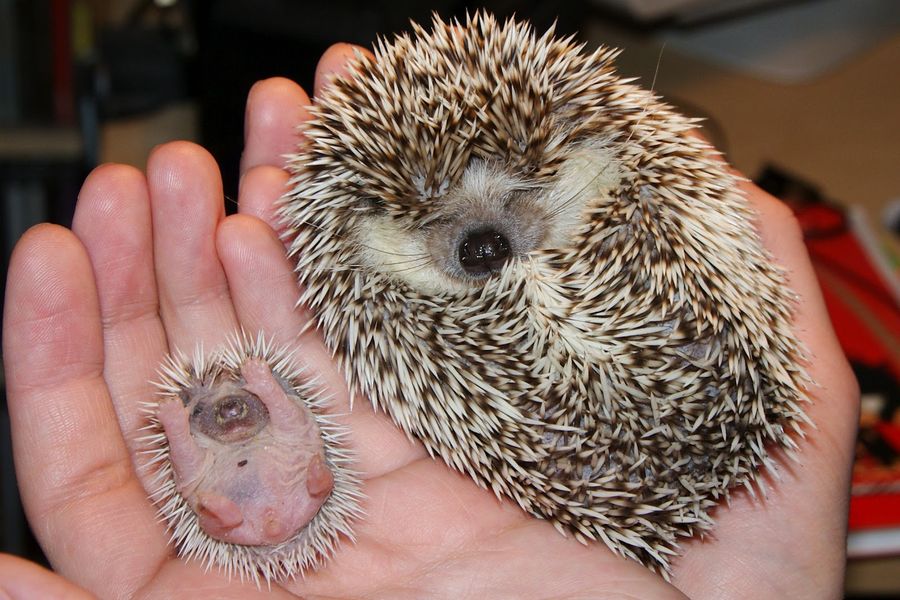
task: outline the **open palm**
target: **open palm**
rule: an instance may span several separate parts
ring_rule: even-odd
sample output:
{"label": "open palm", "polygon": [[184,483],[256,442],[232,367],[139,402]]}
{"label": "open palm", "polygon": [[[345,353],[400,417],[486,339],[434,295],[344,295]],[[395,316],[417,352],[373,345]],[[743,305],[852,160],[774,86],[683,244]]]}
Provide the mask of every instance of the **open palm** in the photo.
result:
{"label": "open palm", "polygon": [[[637,564],[618,557],[601,545],[583,546],[486,491],[433,459],[364,401],[350,406],[348,393],[324,346],[313,332],[299,335],[309,316],[294,308],[299,293],[275,227],[273,204],[286,188],[283,157],[298,144],[294,127],[306,117],[307,94],[289,81],[277,79],[259,83],[250,94],[238,216],[224,217],[220,176],[212,158],[198,146],[179,142],[158,148],[150,158],[146,175],[128,167],[108,165],[96,169],[82,188],[72,231],[49,225],[37,226],[22,238],[11,261],[4,327],[4,349],[17,472],[28,517],[55,570],[68,581],[8,556],[0,561],[0,588],[26,597],[36,591],[132,598],[291,596],[401,598],[480,598],[699,597],[837,597],[842,579],[847,492],[857,401],[855,383],[834,339],[796,226],[782,204],[747,186],[759,214],[764,243],[788,271],[792,287],[801,295],[796,328],[811,352],[811,372],[819,387],[810,392],[809,414],[817,426],[801,444],[800,463],[784,463],[763,501],[739,492],[716,513],[717,527],[706,540],[686,542],[684,556],[675,560],[672,586]],[[152,396],[157,364],[171,348],[213,347],[240,327],[298,347],[301,359],[322,378],[350,430],[364,480],[366,517],[355,524],[357,543],[345,543],[324,569],[265,591],[177,558],[133,465],[139,462],[140,403]],[[317,89],[344,64],[352,49],[340,44],[324,55],[317,73]]]}

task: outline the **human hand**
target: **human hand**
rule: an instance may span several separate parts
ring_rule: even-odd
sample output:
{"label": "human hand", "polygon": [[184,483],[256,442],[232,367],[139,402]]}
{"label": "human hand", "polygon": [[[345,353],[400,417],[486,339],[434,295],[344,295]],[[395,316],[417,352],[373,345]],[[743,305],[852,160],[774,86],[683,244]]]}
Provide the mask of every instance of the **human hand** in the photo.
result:
{"label": "human hand", "polygon": [[[282,156],[295,148],[294,126],[306,117],[307,95],[285,80],[270,80],[257,85],[250,95],[238,215],[224,218],[220,177],[211,158],[199,147],[181,143],[162,146],[150,158],[147,177],[125,166],[103,166],[90,175],[81,193],[72,232],[51,225],[34,228],[20,241],[10,266],[4,346],[17,468],[28,517],[55,570],[72,582],[103,597],[253,597],[257,589],[177,558],[133,468],[141,419],[138,402],[152,397],[156,366],[170,347],[214,346],[240,326],[292,345],[335,395],[336,411],[345,413],[365,483],[367,517],[356,523],[357,544],[345,544],[323,569],[273,590],[276,595],[347,597],[608,597],[677,598],[682,593],[639,565],[615,556],[602,545],[585,546],[563,538],[547,523],[528,516],[434,460],[367,404],[358,401],[350,412],[347,391],[326,350],[314,334],[298,335],[309,315],[293,309],[298,294],[293,274],[275,233],[272,204],[286,188]],[[742,597],[770,592],[782,597],[837,597],[843,568],[843,538],[856,406],[853,378],[834,339],[799,232],[786,207],[748,185],[765,244],[789,273],[791,286],[800,296],[796,328],[812,354],[811,375],[818,383],[807,411],[818,427],[800,445],[800,465],[782,462],[782,481],[772,483],[766,500],[754,502],[741,491],[716,512],[717,526],[707,541],[685,542],[685,555],[674,562],[674,584],[692,597]],[[316,93],[352,53],[348,46],[335,46],[323,57],[317,73]],[[28,568],[27,585],[68,585],[48,573]]]}

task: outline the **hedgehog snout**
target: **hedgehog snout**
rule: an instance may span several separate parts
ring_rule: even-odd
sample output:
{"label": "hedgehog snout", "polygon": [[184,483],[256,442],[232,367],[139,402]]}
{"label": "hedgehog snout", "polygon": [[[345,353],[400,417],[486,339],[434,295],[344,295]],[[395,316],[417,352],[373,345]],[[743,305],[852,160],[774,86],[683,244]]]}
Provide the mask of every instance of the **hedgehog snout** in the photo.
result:
{"label": "hedgehog snout", "polygon": [[537,198],[547,191],[520,174],[514,174],[509,167],[498,161],[473,160],[466,168],[460,180],[447,186],[444,195],[432,199],[431,210],[427,219],[398,218],[393,215],[368,212],[358,230],[361,250],[359,261],[375,271],[393,278],[423,293],[455,293],[483,286],[487,279],[502,272],[512,262],[544,246],[553,217]]}
{"label": "hedgehog snout", "polygon": [[545,215],[520,195],[505,204],[499,201],[487,202],[482,198],[473,199],[470,203],[458,202],[453,215],[447,218],[442,225],[430,229],[426,234],[426,247],[448,282],[456,282],[464,288],[481,285],[485,279],[498,274],[511,262],[541,247],[546,235]]}
{"label": "hedgehog snout", "polygon": [[467,274],[477,277],[487,276],[500,270],[511,256],[510,244],[508,239],[500,232],[493,228],[481,228],[466,233],[458,246],[458,259],[463,269]]}
{"label": "hedgehog snout", "polygon": [[252,438],[262,430],[269,421],[269,413],[258,397],[244,390],[238,390],[197,405],[191,416],[192,425],[206,435],[223,443],[233,443]]}
{"label": "hedgehog snout", "polygon": [[547,235],[549,215],[535,198],[543,191],[520,174],[516,175],[500,162],[490,163],[477,159],[469,164],[461,179],[442,200],[440,224],[428,228],[426,245],[436,264],[442,267],[445,275],[466,285],[477,284],[486,278],[499,273],[510,262],[540,248]]}

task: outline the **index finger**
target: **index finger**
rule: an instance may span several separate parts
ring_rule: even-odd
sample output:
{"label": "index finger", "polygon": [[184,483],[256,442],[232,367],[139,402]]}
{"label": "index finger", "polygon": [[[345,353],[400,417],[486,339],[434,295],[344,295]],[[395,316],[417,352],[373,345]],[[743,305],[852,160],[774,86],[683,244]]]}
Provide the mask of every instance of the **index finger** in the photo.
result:
{"label": "index finger", "polygon": [[373,54],[368,50],[362,47],[345,43],[337,43],[328,48],[320,59],[316,69],[314,84],[314,97],[318,98],[334,78],[340,77],[346,73],[349,64],[356,58],[357,54],[370,58],[374,58]]}

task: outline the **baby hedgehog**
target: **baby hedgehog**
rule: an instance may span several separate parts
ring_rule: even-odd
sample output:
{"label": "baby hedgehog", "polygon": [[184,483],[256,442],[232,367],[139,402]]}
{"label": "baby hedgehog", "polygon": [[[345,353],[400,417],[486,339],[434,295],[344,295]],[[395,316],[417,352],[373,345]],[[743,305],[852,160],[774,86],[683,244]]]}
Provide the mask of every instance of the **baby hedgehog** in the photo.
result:
{"label": "baby hedgehog", "polygon": [[323,396],[293,363],[291,354],[264,341],[262,337],[235,336],[229,344],[208,355],[198,349],[194,356],[173,355],[163,367],[159,402],[149,404],[148,465],[154,473],[150,487],[162,517],[168,522],[173,540],[183,557],[196,557],[207,566],[216,564],[230,574],[256,581],[288,578],[315,566],[332,552],[342,534],[352,538],[350,521],[359,514],[359,483],[350,463],[352,459],[340,440],[345,433],[326,416]]}
{"label": "baby hedgehog", "polygon": [[349,383],[449,465],[580,540],[601,540],[614,550],[665,574],[681,539],[712,527],[710,512],[737,485],[753,486],[761,467],[772,463],[768,448],[796,449],[789,433],[801,434],[804,375],[802,349],[791,330],[793,294],[761,245],[751,211],[734,177],[707,144],[690,134],[695,123],[617,75],[612,63],[617,52],[603,47],[589,54],[571,40],[535,34],[528,25],[477,13],[463,24],[442,22],[377,44],[374,61],[362,56],[317,99],[301,151],[290,162],[292,189],[281,206],[303,295],[326,342],[342,365]]}

